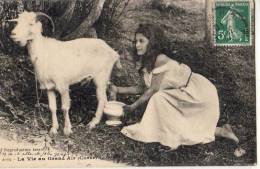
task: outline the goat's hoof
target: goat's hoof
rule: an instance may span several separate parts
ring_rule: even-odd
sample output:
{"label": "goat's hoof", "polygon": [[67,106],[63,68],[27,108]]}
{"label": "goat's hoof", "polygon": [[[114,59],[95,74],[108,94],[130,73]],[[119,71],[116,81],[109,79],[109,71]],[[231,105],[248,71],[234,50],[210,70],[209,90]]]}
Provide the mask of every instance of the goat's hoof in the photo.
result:
{"label": "goat's hoof", "polygon": [[96,123],[95,123],[91,121],[92,122],[88,123],[87,127],[91,130],[95,128],[96,127]]}
{"label": "goat's hoof", "polygon": [[68,136],[73,133],[70,127],[64,127],[63,132],[65,136]]}
{"label": "goat's hoof", "polygon": [[94,129],[99,122],[100,122],[100,118],[95,118],[97,117],[94,118],[89,122],[87,126],[90,130]]}
{"label": "goat's hoof", "polygon": [[58,133],[56,128],[52,127],[49,132],[49,135],[52,136],[56,136]]}

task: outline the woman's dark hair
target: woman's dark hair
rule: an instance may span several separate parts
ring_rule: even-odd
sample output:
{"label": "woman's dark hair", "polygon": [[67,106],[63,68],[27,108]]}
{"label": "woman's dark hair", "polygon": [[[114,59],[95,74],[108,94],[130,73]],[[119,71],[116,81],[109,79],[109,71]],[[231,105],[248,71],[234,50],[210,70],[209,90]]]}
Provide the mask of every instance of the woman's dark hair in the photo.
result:
{"label": "woman's dark hair", "polygon": [[[141,58],[141,67],[139,71],[141,74],[141,70],[144,68],[146,68],[148,72],[151,72],[154,67],[155,62],[158,55],[160,54],[164,54],[168,55],[169,53],[167,50],[169,43],[164,33],[160,27],[156,25],[148,24],[140,24],[135,33],[135,36],[139,33],[144,35],[149,41],[146,52]],[[137,54],[136,48],[134,43],[134,58],[135,62],[139,61],[140,57]]]}

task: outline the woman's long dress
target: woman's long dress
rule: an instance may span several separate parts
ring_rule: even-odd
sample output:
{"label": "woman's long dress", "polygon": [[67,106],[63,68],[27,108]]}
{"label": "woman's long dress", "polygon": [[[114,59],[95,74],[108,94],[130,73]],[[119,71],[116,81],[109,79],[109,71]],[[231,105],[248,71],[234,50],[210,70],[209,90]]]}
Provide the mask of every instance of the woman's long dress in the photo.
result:
{"label": "woman's long dress", "polygon": [[174,149],[181,145],[192,145],[202,143],[208,143],[216,140],[214,135],[219,116],[219,103],[217,91],[214,85],[206,78],[199,74],[191,72],[191,70],[186,64],[180,64],[173,60],[166,64],[153,70],[150,74],[146,73],[144,75],[144,79],[147,86],[149,87],[151,83],[151,78],[153,74],[164,73],[163,79],[161,83],[159,91],[152,96],[149,101],[146,109],[140,122],[129,126],[124,127],[121,131],[124,135],[132,139],[143,142],[159,142],[163,145],[168,146]]}

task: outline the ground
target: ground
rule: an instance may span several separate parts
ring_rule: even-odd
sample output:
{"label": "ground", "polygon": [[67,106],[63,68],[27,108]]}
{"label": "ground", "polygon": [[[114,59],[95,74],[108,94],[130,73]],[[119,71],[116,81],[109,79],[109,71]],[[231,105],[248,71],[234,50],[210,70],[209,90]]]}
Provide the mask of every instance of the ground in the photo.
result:
{"label": "ground", "polygon": [[[236,145],[232,142],[228,140],[216,137],[216,141],[205,145],[183,146],[173,151],[157,143],[152,143],[146,144],[128,139],[119,133],[122,126],[114,127],[105,126],[104,119],[98,127],[92,131],[88,130],[85,125],[93,116],[96,105],[94,87],[91,83],[83,86],[75,85],[71,87],[72,108],[70,113],[74,132],[69,138],[64,137],[60,129],[57,137],[48,139],[47,142],[54,148],[58,150],[67,150],[69,146],[71,152],[87,156],[91,156],[120,163],[125,163],[132,166],[200,166],[211,165],[215,166],[230,165],[254,165],[256,162],[256,133],[255,76],[254,47],[215,47],[211,48],[204,40],[204,22],[203,12],[197,8],[190,11],[186,8],[182,8],[175,5],[163,10],[157,6],[152,7],[150,6],[134,7],[124,14],[122,18],[123,26],[122,30],[123,38],[117,41],[103,38],[112,46],[119,51],[122,57],[122,64],[127,71],[122,73],[122,77],[113,77],[112,80],[119,85],[137,84],[140,78],[131,61],[126,60],[131,54],[130,45],[134,30],[139,22],[149,21],[157,23],[163,26],[173,43],[172,49],[176,53],[176,57],[182,57],[183,62],[191,66],[192,70],[205,76],[217,87],[220,99],[221,116],[218,125],[220,126],[226,123],[230,124],[240,140],[240,144]],[[35,107],[36,102],[37,103],[35,79],[30,62],[26,54],[15,54],[9,55],[0,53],[0,95],[15,108],[23,121],[15,121],[7,115],[10,114],[10,107],[6,106],[6,103],[0,102],[0,112],[2,116],[0,119],[0,129],[6,133],[3,137],[16,141],[26,141],[30,143],[37,142],[38,137],[47,137],[47,131],[50,127],[50,115],[48,109],[46,95],[44,91],[38,90],[41,106]],[[142,110],[138,110],[133,114],[128,116],[127,120],[138,121],[141,117]],[[241,147],[246,150],[246,154],[241,157],[234,156],[234,152],[237,147]],[[119,99],[127,103],[132,103],[137,97],[120,97]],[[62,113],[59,112],[59,119],[62,125]],[[36,114],[36,124],[33,115]]]}

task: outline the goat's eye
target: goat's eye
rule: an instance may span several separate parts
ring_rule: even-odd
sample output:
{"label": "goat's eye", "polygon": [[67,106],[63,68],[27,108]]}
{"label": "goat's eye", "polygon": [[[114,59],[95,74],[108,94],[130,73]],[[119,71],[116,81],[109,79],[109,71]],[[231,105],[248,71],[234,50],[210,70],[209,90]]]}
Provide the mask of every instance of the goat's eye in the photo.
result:
{"label": "goat's eye", "polygon": [[32,22],[31,24],[30,22],[29,26],[33,26]]}

